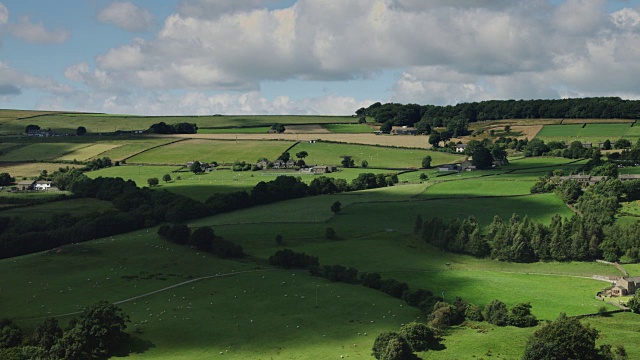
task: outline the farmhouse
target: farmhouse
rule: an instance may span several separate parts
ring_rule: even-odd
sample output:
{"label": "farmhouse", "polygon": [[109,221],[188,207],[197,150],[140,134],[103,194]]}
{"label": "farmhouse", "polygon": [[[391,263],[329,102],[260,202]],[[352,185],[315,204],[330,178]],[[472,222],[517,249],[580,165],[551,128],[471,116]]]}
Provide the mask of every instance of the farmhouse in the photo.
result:
{"label": "farmhouse", "polygon": [[402,126],[393,126],[391,130],[391,134],[394,135],[416,135],[418,134],[418,130],[414,127]]}
{"label": "farmhouse", "polygon": [[611,288],[605,290],[605,293],[613,297],[631,295],[635,294],[640,286],[640,277],[623,277],[618,280]]}
{"label": "farmhouse", "polygon": [[34,186],[35,190],[42,191],[46,191],[51,189],[52,185],[52,181],[36,181]]}
{"label": "farmhouse", "polygon": [[16,184],[18,190],[25,191],[29,190],[33,190],[36,182],[35,180],[22,180]]}
{"label": "farmhouse", "polygon": [[459,171],[460,169],[458,165],[454,164],[447,164],[439,166],[438,171],[443,172],[455,171]]}
{"label": "farmhouse", "polygon": [[474,171],[476,170],[476,166],[474,166],[470,160],[466,160],[462,162],[460,166],[460,171]]}
{"label": "farmhouse", "polygon": [[466,150],[467,144],[457,144],[456,147],[456,153],[462,153]]}
{"label": "farmhouse", "polygon": [[314,166],[310,168],[310,172],[314,174],[323,174],[329,172],[329,170],[327,166],[321,165],[323,166]]}
{"label": "farmhouse", "polygon": [[264,160],[260,160],[256,165],[258,168],[263,169],[263,170],[268,168],[269,162],[270,161]]}
{"label": "farmhouse", "polygon": [[283,160],[279,159],[278,159],[273,162],[273,166],[276,169],[282,169],[286,168],[286,164]]}

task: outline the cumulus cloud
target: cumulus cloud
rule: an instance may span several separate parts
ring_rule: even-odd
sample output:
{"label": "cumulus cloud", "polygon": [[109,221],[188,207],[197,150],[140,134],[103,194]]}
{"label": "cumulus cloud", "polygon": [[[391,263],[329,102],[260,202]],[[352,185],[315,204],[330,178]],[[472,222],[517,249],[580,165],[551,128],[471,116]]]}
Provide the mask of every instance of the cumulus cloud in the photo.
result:
{"label": "cumulus cloud", "polygon": [[152,30],[155,20],[153,15],[149,10],[137,6],[130,2],[124,2],[116,1],[101,10],[98,14],[97,19],[103,23],[110,23],[124,30],[132,32],[142,32]]}
{"label": "cumulus cloud", "polygon": [[15,85],[11,84],[0,84],[0,96],[14,95],[18,95],[22,93],[21,89]]}
{"label": "cumulus cloud", "polygon": [[72,92],[72,88],[66,85],[57,82],[50,78],[30,75],[17,70],[13,68],[4,62],[0,61],[0,95],[7,96],[13,96],[20,95],[23,89],[35,89],[57,95],[68,94]]}
{"label": "cumulus cloud", "polygon": [[[640,87],[635,75],[640,72],[640,15],[636,9],[626,8],[607,14],[605,0],[568,0],[558,5],[546,0],[451,0],[299,0],[288,8],[272,8],[280,2],[260,1],[182,0],[176,12],[165,19],[160,31],[151,39],[135,39],[129,44],[105,51],[96,57],[95,68],[83,63],[67,69],[67,78],[113,94],[109,106],[138,106],[123,104],[123,91],[188,91],[190,95],[178,99],[184,108],[223,113],[248,110],[272,113],[279,110],[291,112],[301,105],[323,109],[328,108],[317,98],[306,102],[285,97],[268,100],[259,95],[262,81],[311,80],[340,81],[375,77],[382,70],[399,69],[402,74],[390,90],[392,101],[445,104],[499,98],[555,98],[572,94],[598,95],[640,94]],[[163,107],[160,98],[142,100],[152,110]],[[211,91],[236,91],[228,95],[204,95]],[[326,98],[337,103],[348,104],[347,98]]]}
{"label": "cumulus cloud", "polygon": [[2,3],[0,3],[0,25],[4,25],[7,24],[9,17],[9,12],[5,5]]}
{"label": "cumulus cloud", "polygon": [[66,41],[70,37],[70,32],[66,30],[60,29],[47,30],[42,22],[36,23],[32,23],[30,18],[27,15],[19,18],[18,22],[16,23],[9,24],[9,29],[12,35],[32,43],[44,44],[51,43],[61,43]]}

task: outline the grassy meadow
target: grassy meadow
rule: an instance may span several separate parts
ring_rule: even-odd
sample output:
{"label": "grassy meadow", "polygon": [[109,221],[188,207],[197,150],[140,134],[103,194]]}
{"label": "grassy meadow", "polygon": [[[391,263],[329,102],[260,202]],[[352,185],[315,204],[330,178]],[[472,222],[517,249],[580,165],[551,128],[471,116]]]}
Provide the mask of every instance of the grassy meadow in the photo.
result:
{"label": "grassy meadow", "polygon": [[623,138],[629,139],[633,141],[640,137],[640,127],[630,123],[587,123],[586,125],[582,124],[550,125],[545,125],[536,137],[548,141],[563,141],[568,142],[576,141],[597,143],[608,139],[612,142],[618,139]]}
{"label": "grassy meadow", "polygon": [[219,163],[232,164],[236,161],[245,161],[251,163],[255,163],[260,157],[265,157],[271,160],[275,160],[280,154],[296,143],[292,141],[261,141],[241,140],[237,141],[215,140],[192,139],[169,144],[164,146],[151,149],[134,156],[126,160],[130,163],[155,164],[185,164],[190,161],[198,161],[209,162],[216,161]]}
{"label": "grassy meadow", "polygon": [[[426,288],[450,302],[457,296],[482,306],[498,298],[509,306],[530,301],[533,313],[542,320],[553,320],[562,312],[572,315],[595,313],[604,304],[593,296],[609,283],[591,279],[593,275],[621,275],[615,267],[588,262],[514,264],[439,251],[412,234],[416,215],[425,219],[475,216],[482,225],[488,225],[496,214],[506,220],[514,214],[547,224],[555,213],[567,218],[574,214],[554,193],[531,195],[529,190],[539,176],[555,169],[574,170],[585,161],[542,157],[538,158],[510,158],[510,165],[484,171],[442,174],[436,168],[411,171],[399,175],[400,184],[385,188],[304,198],[248,208],[188,222],[189,227],[212,226],[216,234],[241,245],[248,256],[241,260],[226,260],[160,239],[156,227],[0,261],[0,290],[0,318],[10,317],[29,332],[47,316],[55,316],[63,325],[85,307],[101,299],[118,303],[131,318],[128,329],[133,336],[130,359],[370,359],[373,342],[380,332],[397,330],[401,324],[416,320],[425,322],[425,315],[401,301],[374,290],[313,277],[303,271],[278,269],[268,265],[268,257],[284,247],[319,257],[321,265],[341,264],[406,282],[413,288]],[[183,168],[188,161],[253,162],[264,156],[272,160],[289,148],[290,155],[307,150],[306,162],[339,166],[342,155],[353,156],[357,168],[345,169],[326,175],[351,181],[363,172],[388,173],[384,168],[420,168],[423,157],[432,156],[432,166],[460,161],[462,156],[431,151],[324,142],[310,142],[245,140],[240,132],[237,140],[94,136],[47,139],[14,139],[0,144],[0,167],[15,176],[35,176],[43,170],[52,171],[65,164],[51,161],[87,160],[105,156],[125,164],[86,173],[90,177],[122,177],[143,187],[152,176],[161,180],[158,188],[202,200],[217,192],[249,190],[259,182],[272,180],[279,175],[300,176],[307,184],[317,176],[277,170],[237,172],[226,169],[195,175]],[[349,117],[252,116],[153,117],[94,114],[33,114],[34,118],[18,120],[27,113],[0,111],[0,132],[19,130],[31,122],[58,130],[86,126],[90,133],[147,128],[152,122],[195,122],[210,134],[230,134],[243,129],[248,139],[254,131],[267,129],[271,123],[315,124],[327,133],[358,135],[372,130]],[[526,341],[536,328],[496,327],[486,323],[468,323],[448,329],[443,340],[444,350],[420,354],[424,359],[515,359],[521,357]],[[625,344],[630,358],[640,358],[635,314],[618,314],[584,320],[601,330],[601,342]],[[65,213],[80,214],[114,209],[110,203],[91,199],[74,199],[0,211],[0,215],[37,218]],[[615,133],[634,134],[630,124],[590,124],[586,125],[546,125],[539,137],[546,139],[605,136],[613,141]],[[640,216],[640,203],[625,203],[620,221],[636,221]],[[640,264],[624,265],[631,275],[640,275]],[[339,239],[326,240],[325,228],[333,227]],[[329,208],[338,200],[343,209],[335,215]],[[275,235],[283,235],[284,245],[276,245]],[[172,180],[164,183],[162,175],[170,173]],[[363,159],[371,168],[360,168]],[[234,126],[242,129],[215,129]]]}

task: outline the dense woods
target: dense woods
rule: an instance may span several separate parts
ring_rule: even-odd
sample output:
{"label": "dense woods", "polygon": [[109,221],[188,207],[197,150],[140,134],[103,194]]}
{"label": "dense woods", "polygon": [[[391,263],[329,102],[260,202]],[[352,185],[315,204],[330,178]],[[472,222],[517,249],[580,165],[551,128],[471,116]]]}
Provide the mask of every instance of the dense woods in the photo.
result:
{"label": "dense woods", "polygon": [[617,97],[601,97],[597,98],[563,99],[555,100],[495,100],[443,106],[392,103],[382,104],[378,102],[366,108],[361,108],[356,111],[356,115],[362,118],[369,116],[379,123],[386,124],[389,130],[392,125],[399,126],[415,126],[421,132],[429,134],[433,127],[445,127],[455,136],[464,135],[468,123],[480,121],[506,119],[571,118],[600,118],[604,119],[617,118],[635,119],[640,117],[640,101],[632,100],[623,100]]}

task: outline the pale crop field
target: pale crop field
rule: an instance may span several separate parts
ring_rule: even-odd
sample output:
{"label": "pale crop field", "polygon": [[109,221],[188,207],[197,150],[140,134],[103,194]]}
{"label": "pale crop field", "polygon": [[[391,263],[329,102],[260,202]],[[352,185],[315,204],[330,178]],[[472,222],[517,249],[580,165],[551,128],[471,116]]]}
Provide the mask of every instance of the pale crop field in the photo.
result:
{"label": "pale crop field", "polygon": [[216,161],[220,163],[232,164],[236,161],[245,161],[251,163],[256,163],[259,158],[265,157],[273,161],[283,152],[288,148],[294,144],[294,142],[286,141],[230,141],[210,140],[192,139],[175,143],[152,149],[134,156],[127,160],[130,163],[155,164],[185,164],[190,161],[196,161],[209,162]]}
{"label": "pale crop field", "polygon": [[101,157],[101,155],[120,146],[115,144],[95,143],[97,144],[91,144],[87,146],[75,149],[71,152],[57,158],[57,160],[72,160],[85,161],[97,157]]}
{"label": "pale crop field", "polygon": [[49,173],[59,169],[59,168],[68,166],[70,167],[74,167],[74,165],[69,165],[65,164],[55,163],[37,162],[39,163],[3,163],[0,167],[1,168],[0,172],[7,172],[17,180],[21,178],[34,177],[38,176],[44,169]]}
{"label": "pale crop field", "polygon": [[28,161],[33,160],[35,161],[50,160],[56,159],[86,146],[86,144],[68,143],[35,143],[20,147],[1,155],[0,156],[0,161],[8,162],[15,161]]}

